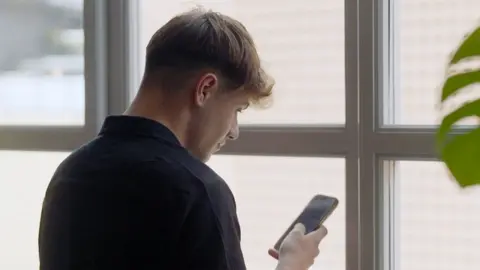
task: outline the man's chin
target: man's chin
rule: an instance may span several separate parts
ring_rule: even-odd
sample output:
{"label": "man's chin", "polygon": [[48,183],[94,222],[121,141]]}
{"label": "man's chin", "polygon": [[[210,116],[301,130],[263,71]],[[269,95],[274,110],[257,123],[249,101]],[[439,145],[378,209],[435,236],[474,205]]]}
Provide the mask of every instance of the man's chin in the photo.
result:
{"label": "man's chin", "polygon": [[213,148],[212,154],[214,154],[220,151],[223,146],[224,145],[218,144],[217,144],[214,149]]}
{"label": "man's chin", "polygon": [[209,154],[205,155],[205,157],[201,160],[205,163],[206,163],[211,159],[212,155],[216,154],[217,153],[221,150],[221,147],[215,147]]}
{"label": "man's chin", "polygon": [[206,163],[211,159],[212,155],[213,155],[219,151],[216,149],[214,150],[209,153],[204,155],[201,160],[205,163]]}
{"label": "man's chin", "polygon": [[204,155],[201,159],[204,163],[206,163],[210,160],[211,156],[219,152],[223,146],[219,144],[215,146],[209,153]]}

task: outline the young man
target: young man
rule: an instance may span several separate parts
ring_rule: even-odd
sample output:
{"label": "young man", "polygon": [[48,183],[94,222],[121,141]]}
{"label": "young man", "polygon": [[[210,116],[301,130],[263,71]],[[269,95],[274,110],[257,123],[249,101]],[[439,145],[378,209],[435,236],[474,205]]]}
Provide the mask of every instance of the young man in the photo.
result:
{"label": "young man", "polygon": [[[175,17],[155,33],[147,48],[145,75],[136,98],[123,116],[113,116],[107,118],[98,137],[74,152],[57,169],[47,190],[42,212],[39,238],[40,268],[44,270],[166,269],[219,270],[243,270],[245,265],[240,245],[240,228],[237,218],[235,201],[227,184],[204,163],[227,142],[238,138],[237,114],[252,104],[261,104],[270,96],[273,83],[262,68],[252,38],[242,24],[231,18],[211,11],[194,10]],[[284,242],[279,252],[269,250],[270,255],[278,259],[278,270],[305,270],[310,267],[318,253],[318,246],[327,231],[323,228],[306,235],[303,225],[297,225]]]}

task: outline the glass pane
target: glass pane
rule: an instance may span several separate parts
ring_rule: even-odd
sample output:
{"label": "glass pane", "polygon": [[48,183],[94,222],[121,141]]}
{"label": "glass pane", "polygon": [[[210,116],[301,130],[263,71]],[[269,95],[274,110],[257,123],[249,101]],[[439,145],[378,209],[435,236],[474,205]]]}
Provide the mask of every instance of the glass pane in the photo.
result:
{"label": "glass pane", "polygon": [[456,183],[450,179],[444,165],[438,162],[424,162],[402,161],[396,163],[397,178],[395,184],[398,197],[396,210],[398,243],[396,243],[398,257],[396,261],[400,263],[400,270],[476,270],[480,269],[480,258],[479,254],[480,242],[480,187],[462,190]]}
{"label": "glass pane", "polygon": [[[84,89],[84,70],[83,47],[84,42],[83,25],[83,0],[51,0],[47,1],[33,0],[2,0],[0,4],[0,36],[4,37],[0,43],[0,125],[32,125],[36,126],[53,125],[84,125],[85,94]],[[13,36],[11,30],[15,28]]]}
{"label": "glass pane", "polygon": [[176,14],[198,5],[229,15],[241,21],[247,28],[254,38],[266,68],[276,79],[274,106],[266,111],[248,111],[241,115],[239,120],[241,124],[345,124],[344,57],[344,1],[332,0],[307,0],[285,1],[280,4],[273,0],[254,1],[250,0],[197,0],[193,1],[181,0],[164,1],[150,0],[140,0],[140,19],[141,50],[138,54],[143,64],[146,45],[154,32]]}
{"label": "glass pane", "polygon": [[[475,96],[473,92],[480,90],[478,86],[466,89],[457,97],[451,100],[443,110],[439,112],[440,89],[444,80],[446,68],[450,55],[458,46],[468,32],[478,25],[480,1],[476,0],[403,0],[395,2],[395,27],[396,49],[396,61],[394,65],[396,80],[395,121],[387,124],[412,125],[431,125],[438,124],[442,115]],[[477,60],[467,65],[480,67],[480,61]],[[463,123],[472,124],[471,120]]]}
{"label": "glass pane", "polygon": [[0,151],[0,218],[1,222],[0,239],[0,252],[1,256],[0,265],[0,269],[24,270],[39,269],[38,248],[38,231],[42,204],[46,189],[51,177],[59,164],[69,154],[60,152],[31,152],[9,151]]}
{"label": "glass pane", "polygon": [[329,230],[329,234],[322,244],[320,254],[313,269],[345,270],[345,165],[343,159],[283,157],[237,156],[224,156],[218,155],[213,157],[209,164],[220,175],[225,179],[233,191],[236,198],[239,218],[242,229],[242,245],[248,269],[255,270],[274,269],[276,264],[275,260],[268,256],[267,252],[268,248],[272,247],[285,230],[308,202],[314,194],[318,193],[337,197],[340,202],[339,207],[325,223]]}

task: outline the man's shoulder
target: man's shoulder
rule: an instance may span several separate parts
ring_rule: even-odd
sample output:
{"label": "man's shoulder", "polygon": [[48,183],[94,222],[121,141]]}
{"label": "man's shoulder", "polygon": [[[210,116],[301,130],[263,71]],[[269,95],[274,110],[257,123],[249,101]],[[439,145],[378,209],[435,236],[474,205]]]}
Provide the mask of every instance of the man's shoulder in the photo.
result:
{"label": "man's shoulder", "polygon": [[175,158],[177,150],[168,148],[161,145],[141,142],[136,142],[114,141],[110,139],[102,139],[97,138],[74,151],[59,165],[53,177],[52,182],[72,182],[81,183],[86,186],[92,186],[101,187],[114,185],[119,188],[123,186],[128,187],[148,187],[151,189],[174,189],[188,191],[192,191],[199,189],[198,180]]}
{"label": "man's shoulder", "polygon": [[225,180],[206,164],[192,157],[193,158],[187,159],[188,158],[179,160],[184,169],[188,171],[191,176],[195,178],[202,183],[202,185],[210,195],[215,196],[223,195],[223,197],[230,199],[230,197],[233,197],[230,189]]}
{"label": "man's shoulder", "polygon": [[177,160],[168,156],[157,156],[154,160],[146,161],[142,161],[131,166],[134,167],[133,171],[142,175],[144,179],[148,179],[148,181],[152,181],[154,185],[158,185],[163,188],[167,188],[168,187],[190,193],[203,193],[205,190],[204,182],[193,173],[187,167]]}
{"label": "man's shoulder", "polygon": [[133,142],[113,142],[104,138],[93,140],[72,153],[59,167],[54,178],[61,181],[68,179],[77,181],[88,182],[93,185],[110,186],[111,184],[120,185],[149,187],[153,190],[174,190],[188,193],[205,194],[215,203],[233,200],[233,196],[225,181],[207,165],[189,154],[185,149],[168,145]]}

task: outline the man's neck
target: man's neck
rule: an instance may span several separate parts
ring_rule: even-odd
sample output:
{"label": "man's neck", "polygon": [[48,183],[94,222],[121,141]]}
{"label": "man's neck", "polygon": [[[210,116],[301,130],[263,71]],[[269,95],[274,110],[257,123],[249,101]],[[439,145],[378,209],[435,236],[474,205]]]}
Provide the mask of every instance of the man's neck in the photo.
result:
{"label": "man's neck", "polygon": [[160,123],[168,128],[177,138],[184,147],[187,139],[188,121],[183,120],[188,116],[179,108],[173,104],[165,104],[165,106],[159,106],[156,98],[137,95],[137,96],[132,103],[122,115],[142,117],[153,120]]}

